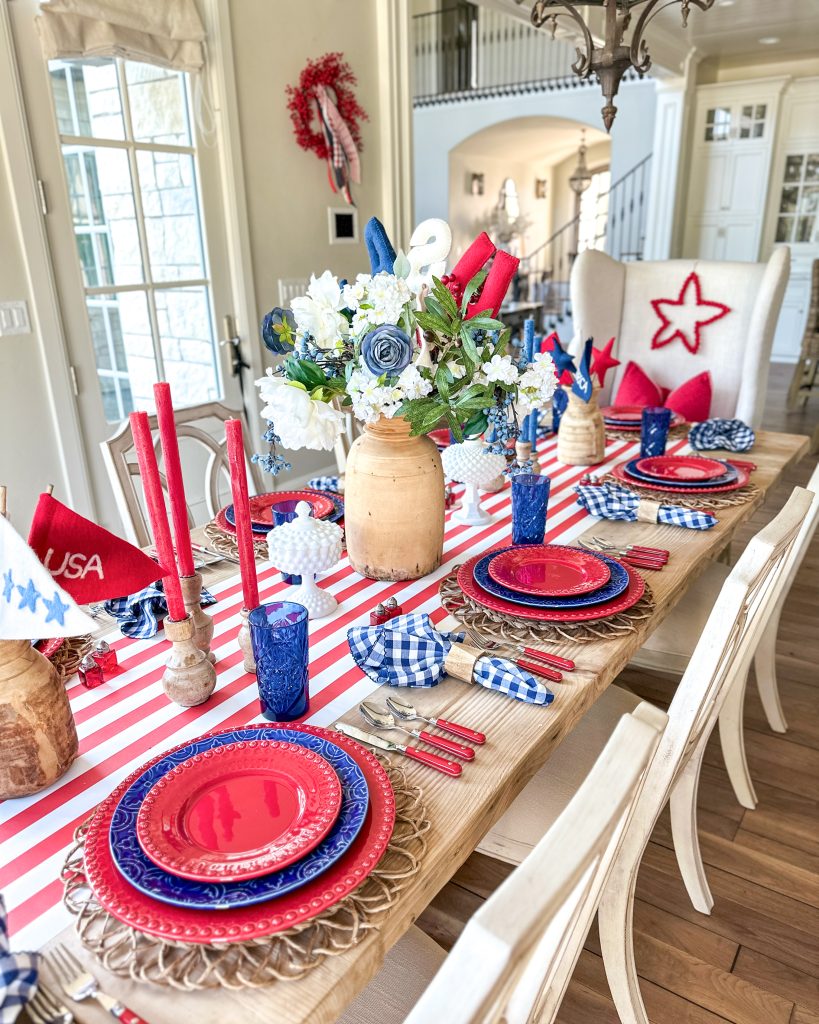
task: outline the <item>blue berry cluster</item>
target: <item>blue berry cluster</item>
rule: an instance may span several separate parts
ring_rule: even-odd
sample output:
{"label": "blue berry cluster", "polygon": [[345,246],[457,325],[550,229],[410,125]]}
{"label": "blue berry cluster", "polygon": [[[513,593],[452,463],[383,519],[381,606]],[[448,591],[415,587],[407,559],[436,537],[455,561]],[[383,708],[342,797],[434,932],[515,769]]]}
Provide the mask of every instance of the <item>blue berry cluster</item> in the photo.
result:
{"label": "blue berry cluster", "polygon": [[260,466],[262,470],[276,477],[281,471],[290,470],[293,466],[277,451],[277,445],[281,443],[281,438],[276,434],[273,422],[267,420],[267,428],[261,436],[262,440],[270,445],[270,451],[265,454],[257,453],[253,455],[251,461]]}
{"label": "blue berry cluster", "polygon": [[510,464],[504,472],[507,476],[511,478],[518,475],[525,474],[531,474],[533,470],[533,460],[530,458],[521,463],[516,460]]}
{"label": "blue berry cluster", "polygon": [[[514,414],[512,394],[503,393],[496,401],[495,405],[483,411],[488,421],[488,435],[492,438],[487,450],[493,454],[506,454],[508,442],[517,440],[520,433]],[[508,414],[511,407],[513,415],[511,419]]]}

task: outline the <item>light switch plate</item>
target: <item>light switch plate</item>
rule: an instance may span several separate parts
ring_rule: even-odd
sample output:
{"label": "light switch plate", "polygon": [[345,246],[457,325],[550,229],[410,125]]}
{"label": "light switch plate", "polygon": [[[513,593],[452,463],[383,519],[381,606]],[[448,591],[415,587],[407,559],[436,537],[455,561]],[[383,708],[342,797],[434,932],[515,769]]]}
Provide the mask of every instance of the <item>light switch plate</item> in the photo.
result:
{"label": "light switch plate", "polygon": [[31,331],[26,301],[0,302],[0,336],[26,334]]}

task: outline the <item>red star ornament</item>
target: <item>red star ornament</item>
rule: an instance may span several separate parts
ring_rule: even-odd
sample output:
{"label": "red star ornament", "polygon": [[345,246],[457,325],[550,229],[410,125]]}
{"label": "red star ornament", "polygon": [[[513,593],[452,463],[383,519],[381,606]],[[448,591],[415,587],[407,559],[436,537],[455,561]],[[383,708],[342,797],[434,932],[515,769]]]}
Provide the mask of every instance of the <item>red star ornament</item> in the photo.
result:
{"label": "red star ornament", "polygon": [[686,279],[677,299],[659,299],[651,300],[651,304],[661,321],[661,325],[652,338],[651,349],[657,349],[665,346],[677,339],[681,340],[687,349],[693,354],[698,352],[701,342],[702,327],[715,322],[731,312],[730,308],[722,303],[703,300],[700,281],[696,272],[692,271]]}
{"label": "red star ornament", "polygon": [[591,368],[591,373],[597,375],[600,386],[604,387],[605,376],[610,369],[621,364],[619,360],[615,359],[612,355],[612,350],[615,340],[613,336],[601,350],[593,346],[592,350],[593,356]]}

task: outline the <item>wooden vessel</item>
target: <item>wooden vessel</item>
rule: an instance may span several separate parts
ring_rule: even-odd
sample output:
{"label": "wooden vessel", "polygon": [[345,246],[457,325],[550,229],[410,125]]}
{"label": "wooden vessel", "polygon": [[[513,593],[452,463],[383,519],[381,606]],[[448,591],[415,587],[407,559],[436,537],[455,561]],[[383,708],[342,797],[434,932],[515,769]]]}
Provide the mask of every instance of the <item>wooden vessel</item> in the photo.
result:
{"label": "wooden vessel", "polygon": [[444,478],[440,455],[434,443],[428,437],[410,437],[410,423],[398,417],[368,425],[351,446],[346,467],[345,496],[345,532],[349,560],[354,569],[366,577],[381,580],[405,580],[423,577],[438,567],[442,560],[445,509]]}
{"label": "wooden vessel", "polygon": [[78,752],[77,732],[65,688],[54,666],[26,640],[0,640],[0,799],[28,796],[50,786],[62,776],[74,761]]}

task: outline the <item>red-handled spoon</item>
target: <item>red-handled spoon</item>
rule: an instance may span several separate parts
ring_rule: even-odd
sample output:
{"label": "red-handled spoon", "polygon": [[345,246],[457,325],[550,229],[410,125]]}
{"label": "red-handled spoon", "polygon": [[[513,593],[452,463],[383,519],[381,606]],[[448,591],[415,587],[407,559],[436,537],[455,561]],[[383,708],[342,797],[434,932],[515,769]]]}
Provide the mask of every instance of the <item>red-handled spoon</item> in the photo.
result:
{"label": "red-handled spoon", "polygon": [[400,731],[429,745],[442,750],[451,755],[464,760],[474,760],[475,753],[473,749],[442,736],[438,736],[430,732],[408,729],[398,724],[394,715],[381,709],[371,702],[365,700],[359,707],[359,711],[368,723],[376,728]]}
{"label": "red-handled spoon", "polygon": [[522,653],[536,660],[542,661],[546,664],[569,671],[574,670],[576,666],[574,661],[529,647],[522,647]]}
{"label": "red-handled spoon", "polygon": [[387,740],[380,736],[366,732],[344,722],[337,722],[334,727],[337,731],[359,742],[390,752],[396,752],[450,776],[457,777],[462,774],[462,766],[456,762],[450,761],[430,752],[424,751]]}
{"label": "red-handled spoon", "polygon": [[405,720],[418,720],[437,727],[476,744],[481,745],[486,742],[486,736],[482,733],[459,724],[442,718],[430,718],[419,713],[414,705],[397,696],[389,695],[386,699],[386,703],[391,712],[398,718]]}

